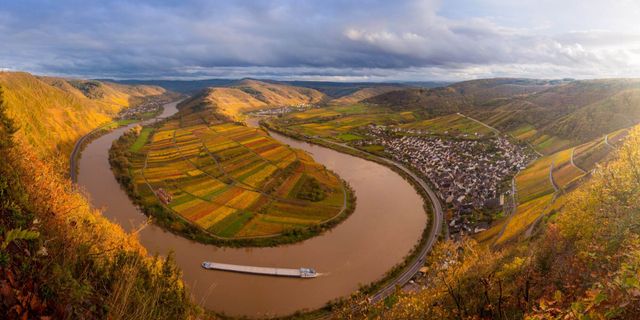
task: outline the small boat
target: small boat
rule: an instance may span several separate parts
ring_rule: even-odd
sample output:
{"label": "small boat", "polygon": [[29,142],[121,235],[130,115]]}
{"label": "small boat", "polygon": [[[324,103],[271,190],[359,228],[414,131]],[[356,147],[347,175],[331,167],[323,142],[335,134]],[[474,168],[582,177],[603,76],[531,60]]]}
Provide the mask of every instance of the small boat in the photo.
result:
{"label": "small boat", "polygon": [[201,264],[204,269],[226,271],[242,273],[277,276],[291,277],[308,278],[314,278],[318,276],[318,273],[313,268],[300,268],[296,269],[265,267],[247,266],[210,262],[206,261]]}

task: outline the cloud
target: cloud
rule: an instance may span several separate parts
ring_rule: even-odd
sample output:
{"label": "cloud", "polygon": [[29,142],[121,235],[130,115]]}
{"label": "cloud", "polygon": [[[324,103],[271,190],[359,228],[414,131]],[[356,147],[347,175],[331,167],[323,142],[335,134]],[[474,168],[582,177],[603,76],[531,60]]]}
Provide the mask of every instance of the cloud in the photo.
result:
{"label": "cloud", "polygon": [[316,1],[292,0],[224,0],[216,1],[194,0],[89,1],[71,0],[48,1],[28,0],[18,1],[0,0],[0,68],[20,69],[40,73],[88,77],[138,78],[188,78],[249,76],[310,79],[401,80],[459,79],[496,76],[565,77],[640,76],[640,28],[635,27],[635,13],[640,12],[634,1],[621,1],[615,5],[589,0],[579,3],[572,0],[558,4],[549,0],[513,2],[504,0],[488,0],[483,4],[469,0],[414,0],[392,1],[370,0],[359,1],[335,0]]}

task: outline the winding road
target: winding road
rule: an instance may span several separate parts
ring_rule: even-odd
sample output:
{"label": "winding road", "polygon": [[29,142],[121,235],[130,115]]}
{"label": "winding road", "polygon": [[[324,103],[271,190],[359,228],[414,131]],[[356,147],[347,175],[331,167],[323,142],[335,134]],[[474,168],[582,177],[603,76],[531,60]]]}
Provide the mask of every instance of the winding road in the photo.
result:
{"label": "winding road", "polygon": [[583,169],[576,164],[575,165],[574,159],[576,147],[575,147],[572,149],[570,161],[571,165],[578,169],[580,171],[584,174],[587,174],[587,171]]}
{"label": "winding road", "polygon": [[429,232],[428,238],[416,257],[411,262],[398,277],[388,283],[377,292],[370,297],[372,302],[379,302],[395,292],[397,287],[402,286],[409,282],[419,271],[426,261],[426,257],[437,240],[438,235],[442,232],[442,227],[444,219],[444,215],[441,202],[435,193],[428,184],[424,180],[402,164],[392,160],[372,154],[345,144],[335,142],[317,137],[313,137],[310,142],[316,139],[326,143],[353,150],[357,152],[364,153],[379,160],[395,167],[401,170],[411,177],[428,195],[434,214],[434,219]]}

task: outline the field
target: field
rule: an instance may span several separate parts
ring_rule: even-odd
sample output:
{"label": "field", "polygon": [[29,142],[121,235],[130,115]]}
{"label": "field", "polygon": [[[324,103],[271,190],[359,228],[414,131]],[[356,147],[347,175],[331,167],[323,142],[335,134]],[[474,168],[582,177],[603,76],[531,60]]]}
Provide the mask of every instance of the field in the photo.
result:
{"label": "field", "polygon": [[553,178],[555,182],[559,188],[565,188],[578,179],[584,175],[584,172],[575,166],[571,164],[571,156],[575,148],[571,148],[555,153],[553,159],[554,157],[553,173]]}
{"label": "field", "polygon": [[486,136],[492,134],[492,130],[481,124],[458,114],[448,115],[425,120],[413,122],[406,124],[400,126],[409,129],[426,129],[434,133],[441,134],[447,134],[456,135],[465,134],[471,137],[475,136],[477,134],[480,136]]}
{"label": "field", "polygon": [[138,190],[148,189],[147,182],[154,191],[145,193],[147,203],[157,202],[156,193],[166,192],[173,198],[165,205],[185,219],[216,236],[226,238],[248,238],[280,234],[288,230],[303,228],[319,224],[338,215],[342,211],[345,195],[341,180],[305,153],[281,144],[261,130],[219,120],[206,116],[204,112],[192,113],[181,112],[179,118],[168,121],[153,132],[146,127],[129,150],[137,153],[131,158],[133,178]]}
{"label": "field", "polygon": [[[500,244],[525,232],[535,220],[541,216],[562,205],[564,198],[562,194],[556,192],[550,180],[549,173],[553,162],[552,176],[555,183],[560,190],[570,190],[572,185],[586,175],[588,171],[592,170],[598,162],[605,160],[612,148],[604,143],[604,138],[599,138],[573,148],[568,148],[550,155],[538,159],[517,175],[516,180],[518,204],[516,211],[513,217],[496,222],[487,230],[473,237],[481,243],[489,244],[493,243]],[[611,143],[612,137],[616,137],[616,142],[620,141],[626,133],[621,130],[608,135]],[[503,233],[497,240],[496,238],[506,223]],[[571,156],[573,152],[575,166],[571,163]]]}
{"label": "field", "polygon": [[[304,136],[325,138],[339,142],[349,142],[366,139],[363,129],[369,124],[383,125],[406,130],[425,130],[432,134],[457,136],[471,139],[485,137],[492,134],[492,130],[461,115],[454,114],[428,119],[423,119],[415,113],[410,111],[397,112],[384,108],[357,104],[348,106],[335,106],[312,109],[302,112],[293,113],[277,121],[278,125],[286,126],[288,130],[292,130]],[[380,147],[372,146],[374,152],[379,151]]]}
{"label": "field", "polygon": [[608,142],[613,145],[619,145],[622,141],[628,135],[629,131],[628,129],[621,129],[609,134],[608,135]]}
{"label": "field", "polygon": [[[474,236],[480,242],[486,244],[500,244],[526,232],[529,227],[539,218],[561,204],[561,193],[567,191],[612,150],[611,146],[605,146],[603,137],[576,147],[572,141],[540,133],[533,125],[521,124],[508,129],[506,133],[521,141],[527,141],[538,151],[546,154],[532,163],[516,176],[517,206],[513,215],[496,221],[488,230]],[[367,139],[367,131],[363,128],[370,124],[385,125],[390,128],[397,128],[407,130],[421,130],[420,134],[444,135],[469,139],[482,138],[493,134],[491,129],[460,114],[452,114],[421,120],[419,112],[397,112],[379,107],[364,107],[360,105],[320,108],[291,114],[277,121],[278,125],[286,125],[287,129],[311,137],[320,137],[344,143]],[[385,150],[382,146],[365,144],[359,147],[380,155]],[[626,135],[623,129],[608,135],[610,143],[618,142]],[[501,123],[507,113],[498,113],[488,120],[490,125]],[[572,154],[575,160],[572,164]]]}
{"label": "field", "polygon": [[516,176],[516,184],[518,204],[515,214],[509,219],[503,234],[494,243],[499,244],[525,232],[528,227],[537,219],[542,215],[548,213],[553,205],[553,201],[557,195],[556,191],[551,181],[550,172],[557,187],[561,189],[568,187],[571,183],[582,177],[585,174],[579,169],[571,164],[571,155],[574,148],[569,148],[541,158],[537,160]]}
{"label": "field", "polygon": [[552,202],[554,195],[552,194],[548,194],[543,196],[522,204],[518,206],[516,213],[508,222],[503,234],[496,240],[496,244],[499,244],[525,232],[530,225],[543,214],[547,212]]}
{"label": "field", "polygon": [[153,129],[149,128],[143,128],[135,143],[131,146],[130,150],[134,152],[136,152],[140,150],[146,143]]}
{"label": "field", "polygon": [[287,128],[305,136],[315,136],[330,139],[339,142],[348,142],[362,139],[363,137],[358,134],[358,129],[366,126],[370,124],[385,124],[385,125],[402,123],[416,119],[412,112],[395,113],[383,108],[365,106],[356,104],[349,106],[337,106],[311,109],[304,112],[299,112],[288,115],[280,121],[287,124]]}
{"label": "field", "polygon": [[524,203],[547,194],[554,192],[554,189],[549,178],[550,167],[553,160],[553,156],[548,156],[539,159],[522,171],[516,176],[516,184],[518,203]]}

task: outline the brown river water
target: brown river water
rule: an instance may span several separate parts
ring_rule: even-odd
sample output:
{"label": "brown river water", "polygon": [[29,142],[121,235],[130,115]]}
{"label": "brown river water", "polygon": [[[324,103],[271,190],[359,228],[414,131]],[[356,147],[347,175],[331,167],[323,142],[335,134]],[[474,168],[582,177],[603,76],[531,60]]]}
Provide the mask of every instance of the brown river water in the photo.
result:
{"label": "brown river water", "polygon": [[[299,243],[270,248],[223,248],[190,241],[152,224],[145,227],[139,234],[140,242],[152,253],[166,254],[173,249],[185,281],[196,302],[211,310],[229,315],[255,317],[285,315],[301,310],[311,310],[321,307],[331,300],[350,295],[362,285],[378,280],[395,265],[401,262],[419,240],[428,218],[422,207],[422,199],[409,183],[393,171],[381,165],[326,148],[294,140],[271,132],[274,138],[293,147],[309,152],[315,160],[338,174],[352,186],[357,198],[356,209],[348,219],[324,234]],[[93,206],[104,209],[103,214],[127,230],[132,230],[147,218],[133,205],[112,174],[108,161],[108,151],[111,145],[127,128],[120,128],[93,141],[83,150],[79,164],[78,184],[90,198]],[[259,266],[291,268],[308,267],[314,268],[322,275],[312,279],[289,278],[243,274],[220,271],[205,270],[200,266],[203,261]],[[176,113],[175,103],[166,105],[162,117]]]}

